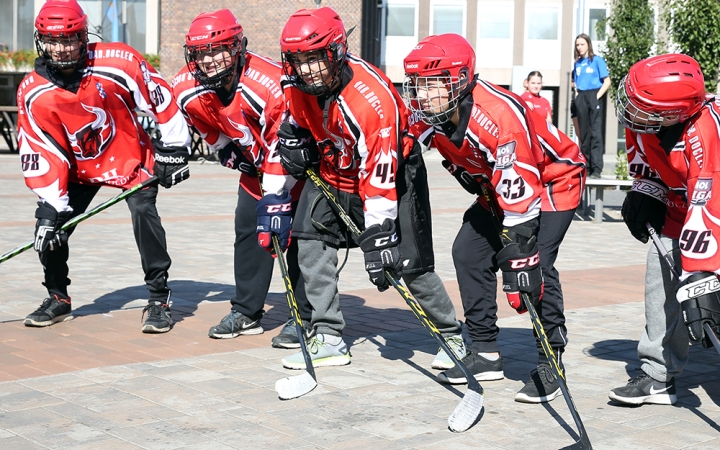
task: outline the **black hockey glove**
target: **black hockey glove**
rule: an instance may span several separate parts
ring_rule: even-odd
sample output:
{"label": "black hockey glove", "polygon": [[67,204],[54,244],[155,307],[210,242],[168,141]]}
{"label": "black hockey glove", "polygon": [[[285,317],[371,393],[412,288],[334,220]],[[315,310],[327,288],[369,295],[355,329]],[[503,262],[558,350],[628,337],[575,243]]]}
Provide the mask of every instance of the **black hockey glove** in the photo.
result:
{"label": "black hockey glove", "polygon": [[676,296],[681,305],[684,323],[688,327],[689,339],[694,342],[701,342],[704,348],[708,348],[713,346],[704,329],[704,324],[709,324],[717,336],[720,333],[720,282],[716,274],[707,272],[701,272],[690,275],[678,288]]}
{"label": "black hockey glove", "polygon": [[257,236],[259,245],[274,254],[272,239],[273,234],[277,235],[279,239],[281,248],[283,251],[287,249],[291,242],[292,220],[292,199],[286,190],[281,195],[273,194],[266,195],[256,203],[257,219]]}
{"label": "black hockey glove", "polygon": [[158,178],[159,184],[165,188],[169,188],[189,178],[190,175],[188,162],[189,152],[186,147],[176,146],[167,147],[159,140],[153,140],[153,144],[155,151],[155,162],[153,172]]}
{"label": "black hockey glove", "polygon": [[382,292],[388,289],[390,285],[385,276],[385,269],[396,279],[402,275],[402,263],[400,253],[398,248],[399,240],[396,232],[394,220],[386,219],[381,225],[373,225],[367,228],[358,238],[358,243],[364,252],[365,268],[369,275],[370,281],[377,287],[378,291]]}
{"label": "black hockey glove", "polygon": [[664,224],[667,207],[664,200],[668,191],[667,187],[650,180],[636,180],[633,184],[632,190],[628,192],[622,206],[621,213],[624,221],[632,235],[638,240],[644,243],[648,243],[649,235],[646,225],[649,222],[659,235]]}
{"label": "black hockey glove", "polygon": [[521,297],[521,293],[528,294],[531,302],[536,307],[543,295],[544,287],[537,240],[537,234],[539,226],[538,218],[528,222],[512,227],[504,228],[501,237],[504,248],[497,253],[497,258],[499,266],[502,271],[503,283],[503,290],[506,294],[509,304],[520,314],[528,312]]}
{"label": "black hockey glove", "polygon": [[241,149],[236,143],[231,141],[231,142],[217,152],[221,164],[226,167],[232,169],[237,170],[249,176],[257,177],[257,169],[246,156],[246,152]]}
{"label": "black hockey glove", "polygon": [[279,140],[278,144],[279,154],[282,166],[290,175],[297,179],[301,180],[307,177],[305,172],[308,168],[312,167],[320,162],[320,155],[316,143],[309,130],[297,127],[288,122],[283,122],[278,129],[277,135]]}
{"label": "black hockey glove", "polygon": [[456,165],[447,160],[443,160],[442,165],[450,174],[454,176],[461,186],[469,193],[475,195],[481,195],[483,191],[480,183],[464,168]]}
{"label": "black hockey glove", "polygon": [[66,211],[58,213],[52,205],[46,202],[38,202],[38,207],[35,213],[36,220],[34,248],[37,252],[43,252],[49,249],[51,251],[67,243],[68,236],[65,231],[59,229],[71,218],[71,212]]}

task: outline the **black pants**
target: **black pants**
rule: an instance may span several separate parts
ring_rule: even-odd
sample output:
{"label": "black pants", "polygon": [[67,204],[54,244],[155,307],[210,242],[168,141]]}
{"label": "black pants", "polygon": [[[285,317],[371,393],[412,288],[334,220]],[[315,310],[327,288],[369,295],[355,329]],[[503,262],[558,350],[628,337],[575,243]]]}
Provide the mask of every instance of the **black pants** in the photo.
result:
{"label": "black pants", "polygon": [[[157,186],[152,186],[136,192],[126,199],[130,211],[135,239],[140,253],[142,267],[145,274],[145,282],[150,293],[149,300],[154,301],[167,301],[170,291],[167,285],[168,271],[171,264],[171,259],[167,252],[166,237],[156,207],[156,200],[158,192]],[[67,286],[71,283],[68,277],[69,269],[67,263],[69,256],[69,246],[65,245],[53,251],[47,250],[39,254],[44,270],[45,280],[44,284],[50,294],[56,294],[63,297],[68,297]],[[73,183],[69,183],[68,188],[69,204],[73,209],[72,217],[78,216],[84,212],[101,187]],[[68,236],[74,232],[75,226],[67,230]]]}
{"label": "black pants", "polygon": [[[497,324],[497,273],[499,269],[496,258],[497,252],[503,247],[490,212],[477,203],[465,212],[462,226],[455,239],[452,251],[467,328],[475,349],[480,352],[498,352],[497,339],[499,331]],[[541,268],[543,273],[545,290],[542,300],[536,309],[552,347],[563,349],[567,343],[563,296],[558,273],[554,266],[561,243],[574,215],[574,211],[552,212],[543,211],[540,216],[540,229],[538,235]],[[538,353],[544,355],[537,339]]]}
{"label": "black pants", "polygon": [[603,167],[604,144],[602,134],[602,118],[604,113],[603,102],[596,97],[599,90],[595,89],[593,90],[579,91],[578,95],[575,99],[581,144],[581,150],[588,162],[588,174],[595,174],[593,173],[601,174]]}
{"label": "black pants", "polygon": [[[263,308],[270,286],[274,265],[274,260],[270,253],[258,245],[256,232],[257,226],[257,215],[256,208],[257,200],[240,187],[238,193],[238,197],[235,215],[234,265],[236,293],[235,297],[231,299],[232,310],[237,311],[254,320],[260,319],[264,312]],[[297,239],[293,239],[286,253],[286,258],[290,280],[293,287],[301,319],[310,323],[312,312],[305,293],[304,284],[297,262]]]}

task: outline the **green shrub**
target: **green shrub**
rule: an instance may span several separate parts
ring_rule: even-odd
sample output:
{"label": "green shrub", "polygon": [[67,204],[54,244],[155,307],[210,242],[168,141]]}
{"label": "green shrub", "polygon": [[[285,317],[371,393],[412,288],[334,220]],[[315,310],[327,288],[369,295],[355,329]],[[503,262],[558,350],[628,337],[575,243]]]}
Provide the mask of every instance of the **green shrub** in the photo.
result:
{"label": "green shrub", "polygon": [[628,164],[627,155],[624,150],[619,150],[617,155],[615,171],[616,178],[619,180],[629,180]]}
{"label": "green shrub", "polygon": [[146,60],[147,62],[155,68],[155,70],[159,71],[160,69],[160,55],[158,54],[144,54],[142,55]]}

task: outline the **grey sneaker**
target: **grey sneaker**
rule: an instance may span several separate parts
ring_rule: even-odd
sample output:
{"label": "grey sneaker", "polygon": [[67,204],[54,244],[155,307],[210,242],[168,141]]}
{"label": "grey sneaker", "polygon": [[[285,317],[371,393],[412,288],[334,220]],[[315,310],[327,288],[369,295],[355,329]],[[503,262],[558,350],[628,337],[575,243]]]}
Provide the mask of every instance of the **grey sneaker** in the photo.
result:
{"label": "grey sneaker", "polygon": [[[317,334],[310,339],[307,346],[314,367],[335,366],[340,366],[350,364],[351,356],[346,344],[340,336],[336,336],[323,334]],[[301,351],[282,359],[283,366],[287,368],[301,370],[306,368],[305,360]]]}
{"label": "grey sneaker", "polygon": [[290,319],[285,324],[280,332],[277,336],[273,337],[271,343],[274,348],[284,348],[289,349],[300,348],[300,343],[297,335],[295,319]]}
{"label": "grey sneaker", "polygon": [[234,338],[240,335],[255,335],[262,334],[264,331],[260,324],[260,319],[253,320],[239,312],[231,310],[230,314],[225,316],[218,325],[211,327],[208,334],[210,338],[221,339],[227,339]]}
{"label": "grey sneaker", "polygon": [[609,398],[622,403],[634,405],[651,404],[673,405],[677,400],[675,383],[674,378],[666,382],[661,382],[652,378],[644,372],[637,376],[631,378],[626,386],[613,389],[609,394]]}
{"label": "grey sneaker", "polygon": [[[143,317],[145,320],[141,329],[143,333],[164,333],[170,331],[173,325],[169,303],[163,303],[159,301],[149,301],[147,306],[143,310]],[[147,318],[144,317],[147,312]]]}
{"label": "grey sneaker", "polygon": [[[468,351],[463,338],[461,334],[456,334],[445,339],[448,345],[453,351],[460,361],[467,355]],[[441,346],[430,367],[436,369],[445,370],[453,368],[455,364]]]}
{"label": "grey sneaker", "polygon": [[71,302],[70,298],[66,298],[60,297],[53,293],[50,297],[45,299],[36,311],[28,315],[24,321],[24,325],[34,327],[43,327],[51,325],[55,323],[67,320],[72,318],[71,313]]}

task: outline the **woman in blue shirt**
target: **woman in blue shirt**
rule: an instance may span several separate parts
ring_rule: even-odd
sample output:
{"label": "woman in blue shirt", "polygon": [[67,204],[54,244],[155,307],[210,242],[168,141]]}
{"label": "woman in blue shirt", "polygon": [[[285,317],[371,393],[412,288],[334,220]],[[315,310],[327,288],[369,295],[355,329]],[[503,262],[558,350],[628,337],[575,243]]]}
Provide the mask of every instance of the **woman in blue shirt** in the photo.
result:
{"label": "woman in blue shirt", "polygon": [[573,74],[573,80],[576,91],[575,97],[581,149],[588,162],[589,177],[599,179],[603,168],[604,143],[602,133],[602,118],[604,111],[601,99],[611,85],[606,63],[603,58],[594,54],[591,39],[587,34],[581,34],[576,37],[575,44],[575,59]]}

